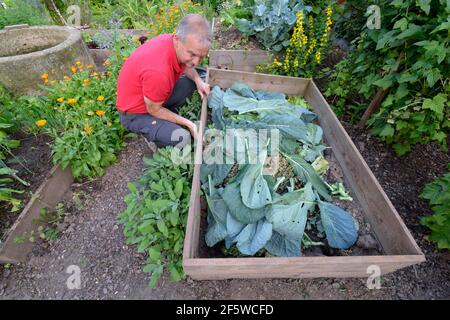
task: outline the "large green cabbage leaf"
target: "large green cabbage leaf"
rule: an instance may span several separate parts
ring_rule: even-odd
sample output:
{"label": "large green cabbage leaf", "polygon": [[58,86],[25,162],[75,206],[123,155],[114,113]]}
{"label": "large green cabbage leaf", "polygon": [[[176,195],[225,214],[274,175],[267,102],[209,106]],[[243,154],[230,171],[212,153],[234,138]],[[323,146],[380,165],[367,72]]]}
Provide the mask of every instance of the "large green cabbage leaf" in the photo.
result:
{"label": "large green cabbage leaf", "polygon": [[324,202],[319,200],[319,204],[321,220],[325,231],[327,240],[330,247],[341,249],[346,249],[352,246],[356,241],[358,235],[354,218],[346,211],[330,203]]}

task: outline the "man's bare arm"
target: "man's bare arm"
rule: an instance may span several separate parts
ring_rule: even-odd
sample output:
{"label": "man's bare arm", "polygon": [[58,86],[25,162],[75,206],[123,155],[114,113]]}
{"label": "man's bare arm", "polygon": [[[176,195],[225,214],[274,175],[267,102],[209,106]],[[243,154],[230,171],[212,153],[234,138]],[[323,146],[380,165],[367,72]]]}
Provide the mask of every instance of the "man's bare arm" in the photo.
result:
{"label": "man's bare arm", "polygon": [[146,105],[147,110],[150,115],[163,120],[169,121],[188,128],[190,131],[192,136],[196,139],[196,128],[195,124],[191,121],[171,111],[163,106],[163,102],[154,102],[144,96],[144,101]]}
{"label": "man's bare arm", "polygon": [[196,84],[198,92],[199,92],[202,98],[202,99],[208,96],[210,92],[210,86],[202,80],[197,71],[195,68],[186,68],[184,72],[186,76],[190,79]]}

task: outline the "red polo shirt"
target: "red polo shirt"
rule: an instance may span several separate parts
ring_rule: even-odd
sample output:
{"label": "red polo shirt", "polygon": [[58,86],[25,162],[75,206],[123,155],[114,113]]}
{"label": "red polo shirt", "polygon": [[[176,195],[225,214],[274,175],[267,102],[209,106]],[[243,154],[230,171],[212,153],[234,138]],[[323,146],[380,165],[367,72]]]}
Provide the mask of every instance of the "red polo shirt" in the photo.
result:
{"label": "red polo shirt", "polygon": [[176,56],[175,50],[173,44],[173,35],[169,34],[162,34],[146,42],[135,50],[128,58],[125,62],[119,74],[117,86],[117,96],[116,105],[119,111],[133,113],[148,113],[144,101],[144,96],[152,101],[157,102],[167,101],[171,94],[175,84],[185,69],[185,65],[179,65]]}

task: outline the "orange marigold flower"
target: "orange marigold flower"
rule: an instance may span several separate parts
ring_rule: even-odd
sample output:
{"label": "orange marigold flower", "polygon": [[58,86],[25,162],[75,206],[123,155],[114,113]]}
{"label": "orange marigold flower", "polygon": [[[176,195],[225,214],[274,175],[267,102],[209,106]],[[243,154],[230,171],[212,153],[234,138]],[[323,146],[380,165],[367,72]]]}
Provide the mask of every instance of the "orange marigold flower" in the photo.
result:
{"label": "orange marigold flower", "polygon": [[79,68],[80,71],[82,71],[84,67],[82,66],[84,65],[80,65]]}
{"label": "orange marigold flower", "polygon": [[93,131],[92,127],[88,125],[86,125],[84,126],[84,130],[87,134],[91,134]]}
{"label": "orange marigold flower", "polygon": [[63,102],[64,101],[64,97],[60,97],[56,99],[58,100],[56,101],[60,102]]}
{"label": "orange marigold flower", "polygon": [[89,84],[89,79],[84,79],[83,81],[83,85],[86,86]]}
{"label": "orange marigold flower", "polygon": [[43,79],[48,79],[49,75],[46,73],[42,74],[40,77]]}
{"label": "orange marigold flower", "polygon": [[75,104],[77,101],[77,99],[73,98],[71,98],[66,101],[70,104]]}
{"label": "orange marigold flower", "polygon": [[44,84],[47,84],[48,83],[48,79],[44,79]]}
{"label": "orange marigold flower", "polygon": [[47,121],[48,120],[43,119],[39,119],[41,120],[38,120],[35,122],[37,126],[41,127],[46,125]]}
{"label": "orange marigold flower", "polygon": [[90,64],[86,66],[88,67],[87,68],[91,70],[92,69],[95,67],[91,64]]}
{"label": "orange marigold flower", "polygon": [[97,110],[96,113],[97,115],[102,116],[105,114],[105,111],[101,110]]}
{"label": "orange marigold flower", "polygon": [[66,76],[65,75],[63,79],[66,81],[70,80],[70,77]]}
{"label": "orange marigold flower", "polygon": [[72,66],[71,69],[72,73],[76,73],[77,69],[75,66]]}
{"label": "orange marigold flower", "polygon": [[97,101],[101,102],[105,99],[104,98],[101,94],[99,97],[98,95]]}

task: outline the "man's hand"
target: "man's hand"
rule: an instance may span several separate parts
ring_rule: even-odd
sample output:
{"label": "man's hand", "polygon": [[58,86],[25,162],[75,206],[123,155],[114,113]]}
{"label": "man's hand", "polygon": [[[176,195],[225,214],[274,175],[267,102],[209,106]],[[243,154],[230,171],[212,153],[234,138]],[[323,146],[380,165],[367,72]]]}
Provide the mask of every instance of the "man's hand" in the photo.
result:
{"label": "man's hand", "polygon": [[208,96],[210,92],[210,85],[204,82],[200,79],[201,80],[198,80],[196,84],[197,88],[198,91],[202,99],[202,100]]}
{"label": "man's hand", "polygon": [[197,142],[198,136],[197,127],[195,123],[189,120],[186,121],[188,121],[186,125],[186,126],[189,130],[195,142],[196,140]]}

